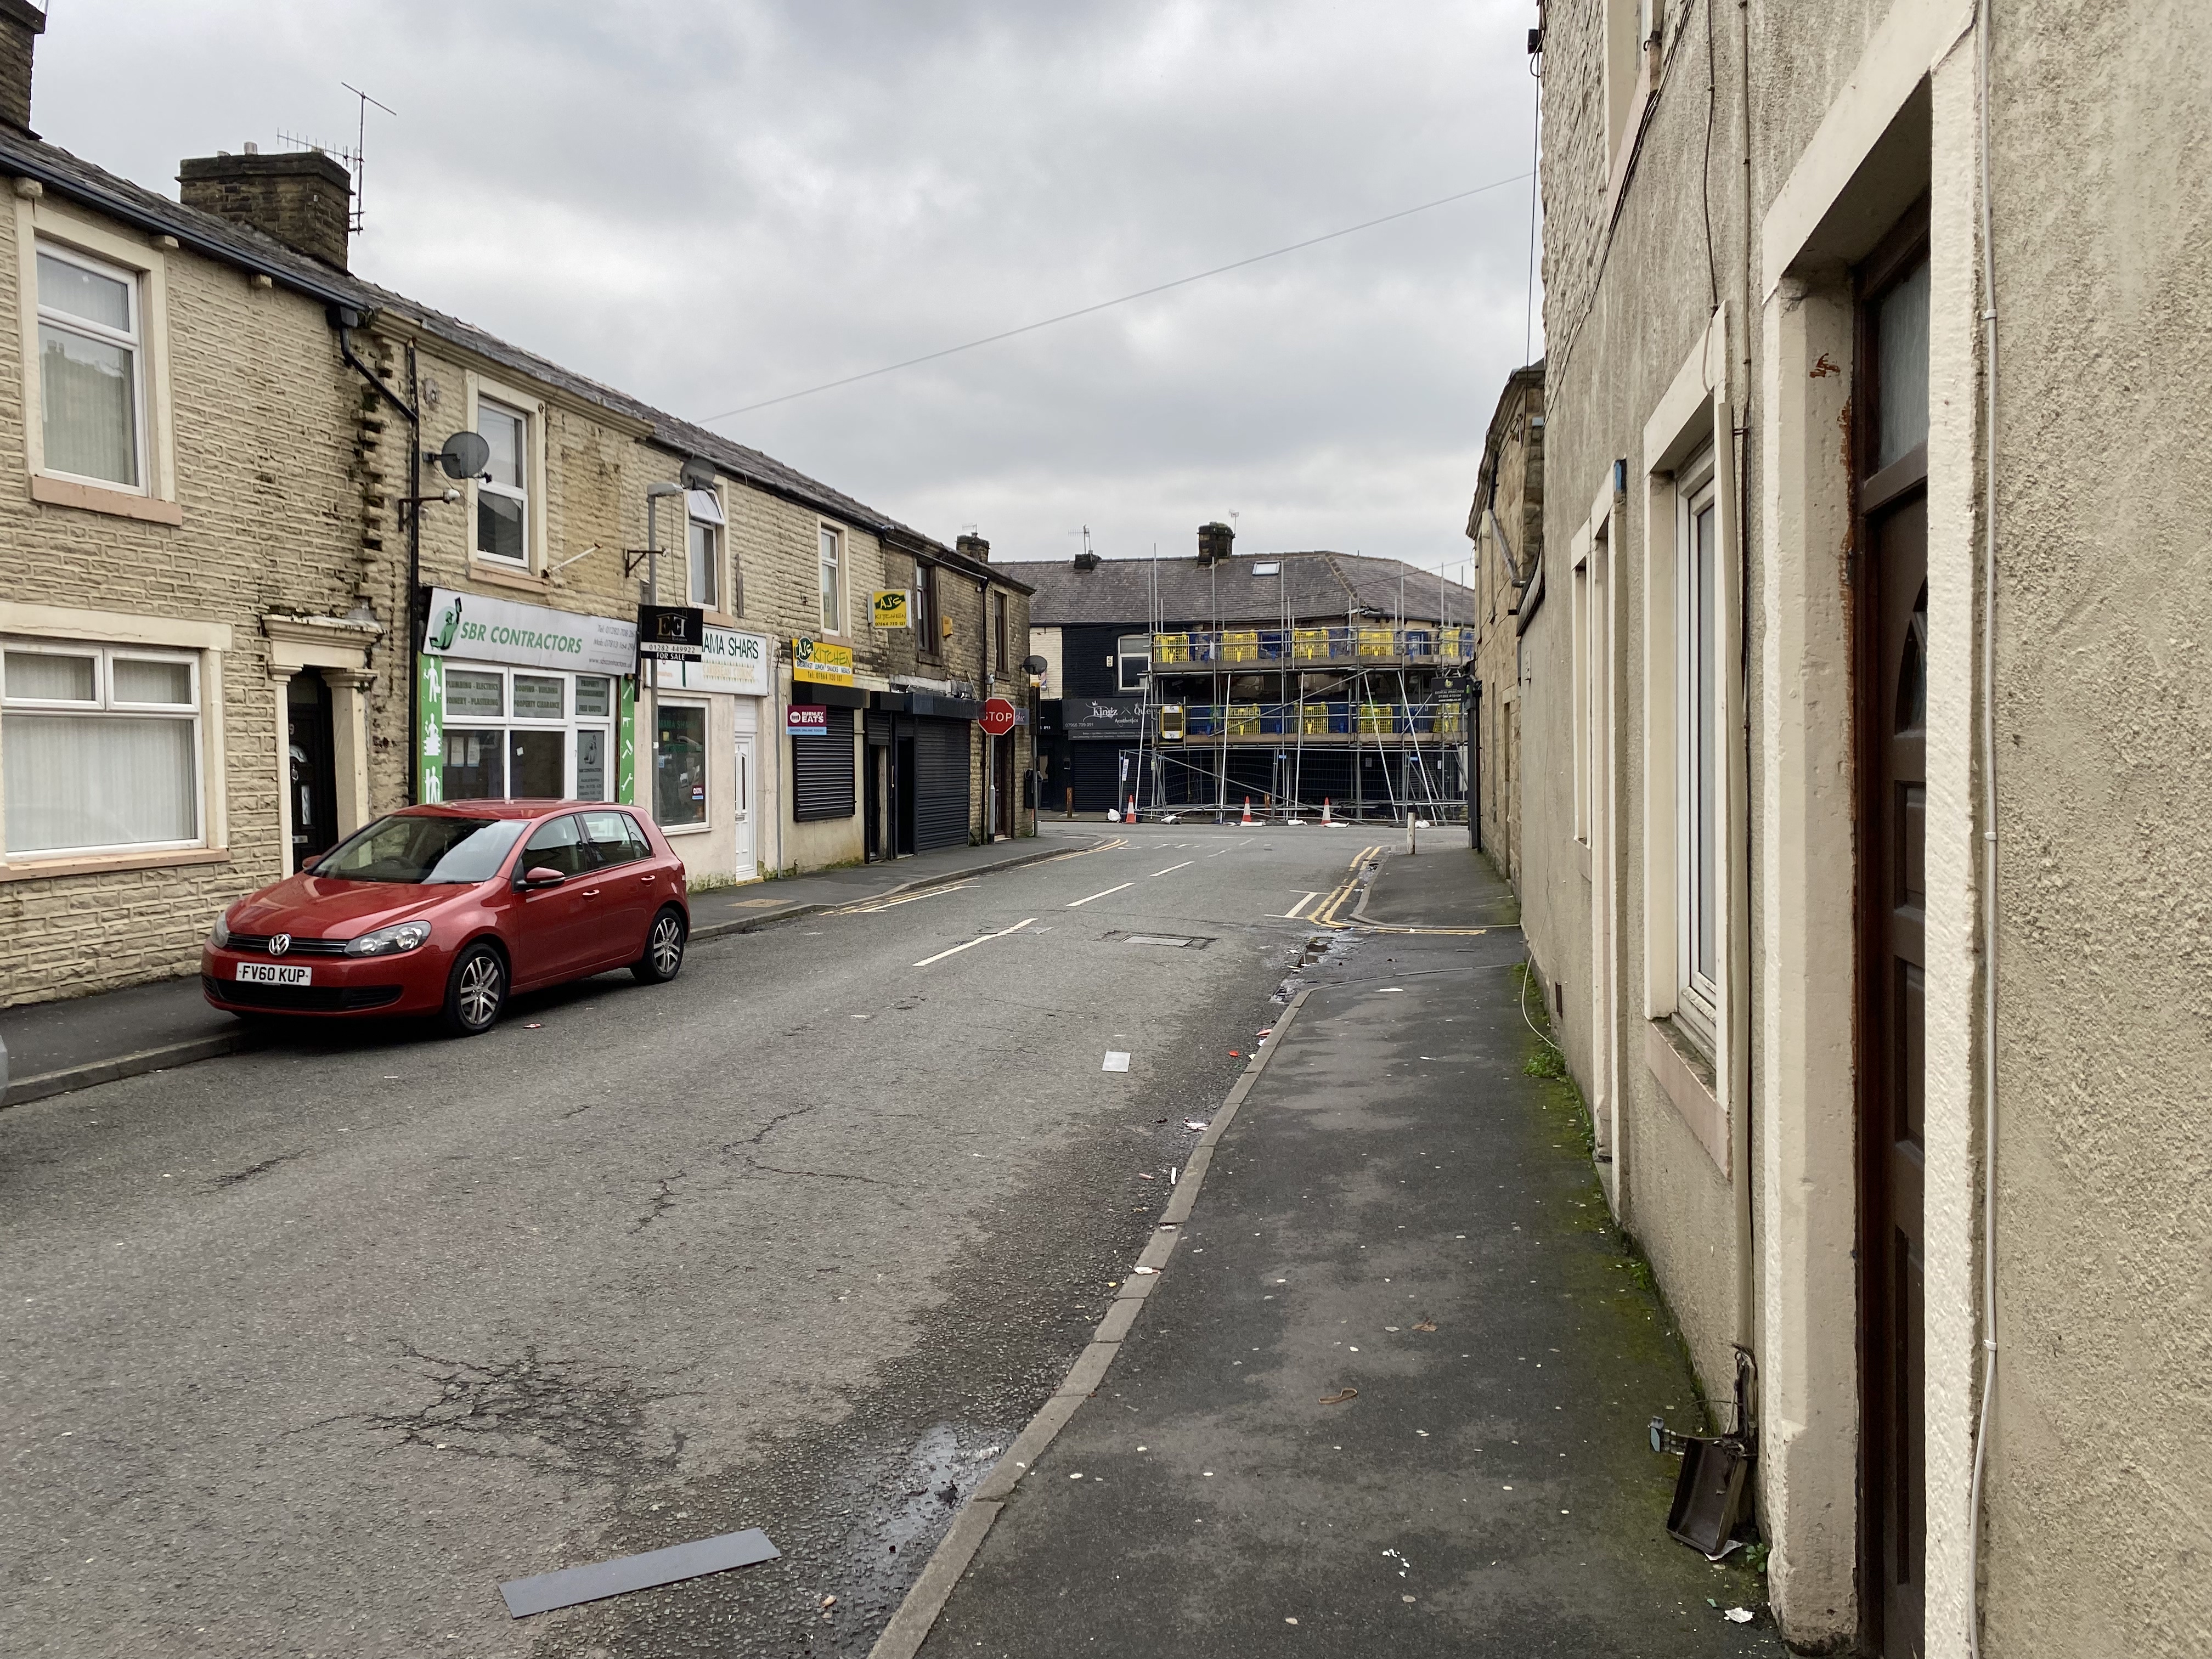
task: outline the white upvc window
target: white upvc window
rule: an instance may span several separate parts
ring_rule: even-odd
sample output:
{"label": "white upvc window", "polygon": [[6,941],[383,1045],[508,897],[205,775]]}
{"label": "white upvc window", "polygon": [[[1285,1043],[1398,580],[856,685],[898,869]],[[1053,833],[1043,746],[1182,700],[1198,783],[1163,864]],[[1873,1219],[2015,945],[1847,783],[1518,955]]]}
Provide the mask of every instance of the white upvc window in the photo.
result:
{"label": "white upvc window", "polygon": [[531,535],[529,488],[532,453],[529,415],[485,398],[478,398],[476,428],[490,448],[484,475],[477,483],[477,553],[483,558],[526,568],[530,562]]}
{"label": "white upvc window", "polygon": [[1150,671],[1152,639],[1149,634],[1121,635],[1117,641],[1118,690],[1124,694],[1142,692]]}
{"label": "white upvc window", "polygon": [[617,692],[610,676],[447,661],[442,676],[441,799],[562,799],[601,801],[612,799],[617,780],[614,730]]}
{"label": "white upvc window", "polygon": [[1675,599],[1676,915],[1677,1015],[1710,1045],[1714,1040],[1720,981],[1719,884],[1724,877],[1719,807],[1723,760],[1720,712],[1723,653],[1719,619],[1723,573],[1712,451],[1708,447],[1678,474]]}
{"label": "white upvc window", "polygon": [[44,470],[105,486],[145,493],[147,471],[144,348],[139,274],[42,240],[37,246],[37,327]]}
{"label": "white upvc window", "polygon": [[139,647],[11,639],[0,645],[0,795],[4,795],[5,852],[11,858],[170,849],[204,845],[203,702],[199,654]]}
{"label": "white upvc window", "polygon": [[689,604],[708,611],[723,610],[723,547],[725,519],[718,497],[709,490],[687,490],[687,563]]}
{"label": "white upvc window", "polygon": [[836,635],[843,633],[844,601],[842,559],[843,542],[842,532],[826,525],[820,527],[820,567],[821,629],[826,634]]}

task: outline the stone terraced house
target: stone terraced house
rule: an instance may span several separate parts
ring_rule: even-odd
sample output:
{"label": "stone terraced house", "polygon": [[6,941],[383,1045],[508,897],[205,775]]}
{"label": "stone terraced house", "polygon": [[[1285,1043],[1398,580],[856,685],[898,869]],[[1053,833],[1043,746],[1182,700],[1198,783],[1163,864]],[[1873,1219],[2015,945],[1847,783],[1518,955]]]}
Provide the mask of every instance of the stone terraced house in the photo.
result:
{"label": "stone terraced house", "polygon": [[[0,495],[0,1006],[190,974],[210,921],[232,897],[283,876],[380,812],[411,802],[550,794],[648,805],[700,883],[730,882],[1034,831],[1027,585],[994,569],[977,538],[949,547],[765,456],[349,273],[350,177],[321,152],[222,155],[184,162],[179,203],[41,143],[29,130],[33,51],[46,20],[22,0],[0,0],[0,166],[15,208],[0,231],[0,283],[12,287],[17,327],[1,339]],[[702,659],[640,666],[635,627],[646,601],[703,613]],[[993,738],[976,719],[991,696],[1015,704],[1019,724]]]}
{"label": "stone terraced house", "polygon": [[2207,481],[2212,343],[2212,36],[2201,13],[2140,0],[2087,7],[2052,0],[1548,0],[1540,7],[1547,432],[1540,606],[1521,617],[1518,891],[1540,990],[1594,1120],[1599,1172],[1617,1216],[1650,1255],[1721,1423],[1744,1376],[1754,1509],[1782,1634],[1802,1652],[2012,1659],[2211,1652],[2212,1194],[2201,1142],[2212,1046],[2211,487]]}

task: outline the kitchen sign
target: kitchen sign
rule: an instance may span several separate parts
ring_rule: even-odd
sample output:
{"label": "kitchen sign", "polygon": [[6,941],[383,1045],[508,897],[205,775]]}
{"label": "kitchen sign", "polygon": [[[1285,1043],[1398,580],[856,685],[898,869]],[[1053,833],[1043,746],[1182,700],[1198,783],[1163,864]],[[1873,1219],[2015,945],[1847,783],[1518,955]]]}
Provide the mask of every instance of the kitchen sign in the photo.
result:
{"label": "kitchen sign", "polygon": [[878,590],[872,593],[872,615],[876,628],[903,629],[909,628],[910,598],[907,590]]}
{"label": "kitchen sign", "polygon": [[634,673],[637,657],[636,628],[626,619],[568,612],[437,588],[432,590],[428,623],[422,651],[424,655],[612,675]]}
{"label": "kitchen sign", "polygon": [[793,678],[798,682],[851,686],[854,681],[854,660],[851,647],[796,637],[793,641]]}

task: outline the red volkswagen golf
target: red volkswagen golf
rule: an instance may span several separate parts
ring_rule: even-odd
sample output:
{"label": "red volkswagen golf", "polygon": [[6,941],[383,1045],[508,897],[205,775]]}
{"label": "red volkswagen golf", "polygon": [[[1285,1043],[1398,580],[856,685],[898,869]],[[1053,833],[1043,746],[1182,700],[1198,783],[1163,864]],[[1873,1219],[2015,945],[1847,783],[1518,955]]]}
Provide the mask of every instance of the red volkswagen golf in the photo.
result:
{"label": "red volkswagen golf", "polygon": [[545,801],[486,801],[409,807],[370,823],[299,873],[235,902],[217,920],[203,952],[203,990],[211,1004],[239,1015],[436,1015],[453,1036],[481,1034],[496,1021],[510,994],[626,966],[643,982],[665,982],[681,969],[690,919],[684,867],[657,828],[631,809],[604,804]]}

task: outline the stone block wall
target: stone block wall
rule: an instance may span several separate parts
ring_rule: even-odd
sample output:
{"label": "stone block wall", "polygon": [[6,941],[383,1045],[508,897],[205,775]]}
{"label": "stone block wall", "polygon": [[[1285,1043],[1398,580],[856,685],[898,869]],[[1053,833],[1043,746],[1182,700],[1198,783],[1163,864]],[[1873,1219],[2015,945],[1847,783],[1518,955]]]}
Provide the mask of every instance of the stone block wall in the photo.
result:
{"label": "stone block wall", "polygon": [[[364,447],[381,439],[365,425],[359,379],[343,364],[320,304],[285,290],[256,287],[246,274],[46,199],[34,210],[56,235],[74,221],[132,241],[161,266],[166,297],[169,398],[179,523],[173,526],[31,499],[21,331],[0,329],[0,602],[228,624],[232,647],[221,657],[220,686],[204,690],[204,767],[221,771],[227,855],[70,875],[0,879],[0,1005],[45,1000],[193,972],[208,927],[227,902],[281,873],[283,682],[273,679],[262,617],[274,611],[336,616],[351,609],[362,588],[389,592],[387,554],[365,527]],[[0,216],[0,313],[17,317],[27,203]],[[388,688],[394,613],[380,598],[377,612],[389,630],[374,665]]]}

